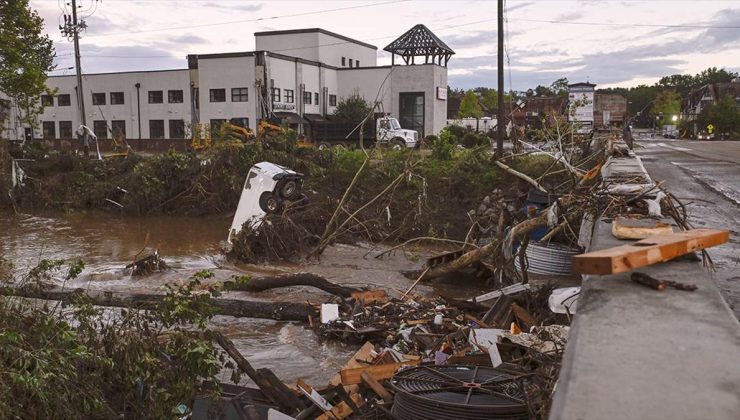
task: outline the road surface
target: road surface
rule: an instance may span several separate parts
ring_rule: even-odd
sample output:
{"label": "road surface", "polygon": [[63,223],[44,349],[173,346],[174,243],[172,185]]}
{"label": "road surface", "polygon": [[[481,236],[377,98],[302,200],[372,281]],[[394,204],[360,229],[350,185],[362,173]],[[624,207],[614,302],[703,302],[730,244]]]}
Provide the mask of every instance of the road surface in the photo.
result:
{"label": "road surface", "polygon": [[730,243],[709,250],[714,261],[716,270],[713,276],[724,297],[740,320],[740,142],[698,141],[674,140],[657,138],[652,140],[638,139],[635,145],[635,152],[642,158],[646,168],[656,182],[663,181],[666,188],[687,205],[690,215],[690,222],[696,227],[721,228],[730,230]]}

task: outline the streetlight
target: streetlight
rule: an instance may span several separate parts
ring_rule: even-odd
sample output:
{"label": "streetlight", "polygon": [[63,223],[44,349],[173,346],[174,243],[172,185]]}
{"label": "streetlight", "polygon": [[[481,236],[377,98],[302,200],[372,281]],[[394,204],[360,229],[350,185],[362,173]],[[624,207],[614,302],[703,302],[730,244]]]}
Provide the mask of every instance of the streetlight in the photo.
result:
{"label": "streetlight", "polygon": [[678,116],[677,115],[673,115],[672,117],[672,121],[675,122],[678,120]]}

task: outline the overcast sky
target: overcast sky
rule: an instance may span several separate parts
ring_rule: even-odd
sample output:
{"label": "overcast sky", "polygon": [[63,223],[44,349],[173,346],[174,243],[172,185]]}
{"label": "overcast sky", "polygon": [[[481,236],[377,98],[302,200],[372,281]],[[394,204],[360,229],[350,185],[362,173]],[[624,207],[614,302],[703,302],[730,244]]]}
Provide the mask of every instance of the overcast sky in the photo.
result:
{"label": "overcast sky", "polygon": [[[496,1],[381,1],[359,0],[354,1],[130,0],[79,0],[88,29],[81,39],[82,67],[86,73],[115,71],[186,68],[186,54],[255,50],[254,32],[318,27],[378,46],[378,65],[390,64],[390,56],[381,49],[416,24],[423,23],[456,52],[449,64],[449,84],[455,88],[496,87]],[[653,0],[649,1],[615,0],[586,1],[582,0],[507,0],[505,7],[507,22],[505,32],[510,66],[506,74],[506,89],[523,90],[541,84],[548,85],[557,78],[566,77],[572,82],[588,80],[602,87],[652,84],[662,76],[677,73],[696,73],[710,66],[723,67],[735,71],[740,71],[740,0]],[[31,4],[46,21],[46,30],[56,45],[58,70],[51,74],[72,74],[74,63],[72,43],[60,35],[58,28],[65,0],[30,0]]]}

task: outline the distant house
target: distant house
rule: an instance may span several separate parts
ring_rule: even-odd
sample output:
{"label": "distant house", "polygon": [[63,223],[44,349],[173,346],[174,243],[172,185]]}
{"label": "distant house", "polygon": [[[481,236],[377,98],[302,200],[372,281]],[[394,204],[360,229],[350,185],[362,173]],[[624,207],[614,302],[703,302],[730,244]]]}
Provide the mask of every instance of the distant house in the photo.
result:
{"label": "distant house", "polygon": [[689,122],[694,133],[699,131],[696,125],[696,120],[703,109],[710,105],[715,103],[725,96],[733,97],[737,106],[740,107],[740,78],[736,78],[730,82],[708,84],[696,89],[692,90],[684,101],[682,108],[682,114],[681,118]]}
{"label": "distant house", "polygon": [[594,96],[594,121],[595,127],[622,127],[625,122],[627,111],[627,100],[622,95],[616,94],[602,94],[596,93]]}

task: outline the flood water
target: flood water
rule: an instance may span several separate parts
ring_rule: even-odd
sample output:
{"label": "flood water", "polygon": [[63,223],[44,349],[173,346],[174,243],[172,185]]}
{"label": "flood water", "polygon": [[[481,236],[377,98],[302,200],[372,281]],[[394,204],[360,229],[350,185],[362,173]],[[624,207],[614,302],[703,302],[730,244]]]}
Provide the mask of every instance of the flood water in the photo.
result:
{"label": "flood water", "polygon": [[[398,251],[381,259],[373,258],[386,248],[375,248],[369,245],[338,245],[328,248],[320,260],[299,264],[260,266],[229,263],[220,253],[220,242],[224,240],[231,220],[224,217],[195,218],[164,216],[124,217],[94,214],[0,215],[0,255],[13,262],[18,272],[23,273],[43,259],[82,258],[86,265],[84,272],[66,286],[133,292],[164,292],[164,284],[183,283],[198,270],[209,269],[215,273],[214,282],[243,274],[260,275],[307,271],[321,275],[335,283],[356,286],[371,286],[385,289],[392,295],[405,291],[413,282],[402,275],[401,271],[420,268],[426,253],[415,254]],[[320,342],[311,330],[298,323],[219,316],[212,319],[212,326],[225,333],[256,368],[265,367],[273,369],[277,376],[289,384],[301,377],[318,386],[326,383],[348,360],[357,348],[334,342]],[[299,287],[272,290],[259,293],[229,292],[225,296],[246,299],[321,303],[330,296],[315,289]],[[132,278],[123,274],[121,270],[143,247],[156,247],[172,269],[143,278]],[[416,287],[415,292],[465,298],[487,291],[484,285],[469,279],[453,279],[429,285],[424,283]]]}

